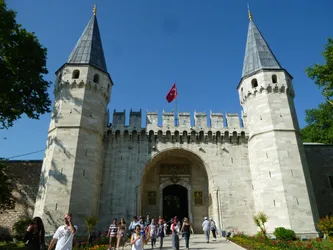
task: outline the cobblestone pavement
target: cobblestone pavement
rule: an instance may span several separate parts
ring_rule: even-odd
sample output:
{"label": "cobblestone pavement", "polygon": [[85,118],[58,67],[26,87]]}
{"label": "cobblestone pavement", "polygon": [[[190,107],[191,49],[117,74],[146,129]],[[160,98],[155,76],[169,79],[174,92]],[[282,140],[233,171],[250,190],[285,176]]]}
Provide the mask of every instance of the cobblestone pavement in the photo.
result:
{"label": "cobblestone pavement", "polygon": [[[245,249],[231,242],[227,242],[224,238],[218,237],[216,241],[211,241],[207,244],[205,241],[204,235],[196,234],[195,235],[191,235],[190,242],[190,250],[240,250]],[[171,240],[170,236],[164,238],[163,250],[172,250]],[[185,250],[185,241],[181,239],[180,242],[180,250]],[[151,249],[151,243],[149,242],[144,248],[145,250],[147,249]],[[153,249],[159,250],[159,243],[157,240],[156,245],[157,246]],[[129,245],[128,245],[124,248],[127,249],[131,249]]]}

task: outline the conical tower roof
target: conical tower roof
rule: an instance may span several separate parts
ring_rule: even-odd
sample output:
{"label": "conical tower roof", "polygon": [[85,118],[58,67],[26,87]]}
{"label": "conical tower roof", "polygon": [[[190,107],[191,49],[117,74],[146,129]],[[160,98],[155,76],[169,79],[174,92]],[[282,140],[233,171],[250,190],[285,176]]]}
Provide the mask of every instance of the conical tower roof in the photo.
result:
{"label": "conical tower roof", "polygon": [[244,61],[242,75],[244,77],[262,69],[281,69],[281,66],[274,55],[272,51],[259,30],[255,24],[252,20],[252,16],[253,15],[249,14],[250,20],[248,31]]}
{"label": "conical tower roof", "polygon": [[94,9],[94,13],[74,48],[68,59],[67,64],[87,64],[95,67],[107,73],[107,68],[105,60],[103,48],[100,33],[96,15],[96,6]]}

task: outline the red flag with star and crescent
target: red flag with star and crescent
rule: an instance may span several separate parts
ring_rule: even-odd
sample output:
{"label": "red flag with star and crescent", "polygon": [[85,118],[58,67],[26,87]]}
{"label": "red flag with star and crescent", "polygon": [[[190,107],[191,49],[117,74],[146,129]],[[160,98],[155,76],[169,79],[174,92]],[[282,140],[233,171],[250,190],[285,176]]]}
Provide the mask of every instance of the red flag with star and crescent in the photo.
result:
{"label": "red flag with star and crescent", "polygon": [[168,102],[169,103],[176,99],[178,94],[176,84],[175,82],[174,84],[168,93],[166,97],[166,99]]}

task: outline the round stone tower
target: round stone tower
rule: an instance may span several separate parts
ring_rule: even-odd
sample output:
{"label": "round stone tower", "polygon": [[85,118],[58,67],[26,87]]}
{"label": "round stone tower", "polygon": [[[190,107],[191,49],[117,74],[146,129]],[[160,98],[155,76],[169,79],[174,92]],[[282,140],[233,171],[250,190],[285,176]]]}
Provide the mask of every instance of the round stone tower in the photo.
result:
{"label": "round stone tower", "polygon": [[316,235],[315,225],[318,215],[308,167],[302,142],[297,117],[293,100],[295,96],[292,84],[292,77],[279,63],[260,32],[254,23],[250,13],[250,20],[242,76],[238,89],[241,104],[244,110],[245,124],[249,133],[248,149],[254,199],[256,212],[262,211],[268,215],[268,232],[273,232],[274,228],[282,226],[293,230],[297,233],[312,236]]}
{"label": "round stone tower", "polygon": [[73,214],[73,222],[81,228],[84,224],[84,218],[91,215],[98,216],[98,208],[104,156],[103,136],[108,120],[107,106],[109,102],[111,90],[113,83],[111,78],[107,71],[99,29],[96,16],[96,8],[94,13],[66,63],[56,72],[56,79],[54,88],[55,102],[48,134],[47,145],[42,170],[39,190],[36,201],[34,216],[39,216],[43,218],[47,232],[52,233],[59,225],[63,224],[63,215],[69,212]]}

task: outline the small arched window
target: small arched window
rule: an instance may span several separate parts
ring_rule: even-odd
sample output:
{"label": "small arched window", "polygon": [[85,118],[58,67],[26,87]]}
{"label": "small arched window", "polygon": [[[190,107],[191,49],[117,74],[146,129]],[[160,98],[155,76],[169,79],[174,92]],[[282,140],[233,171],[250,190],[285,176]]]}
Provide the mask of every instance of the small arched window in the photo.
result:
{"label": "small arched window", "polygon": [[277,77],[274,73],[274,75],[272,75],[272,83],[277,83]]}
{"label": "small arched window", "polygon": [[255,77],[254,80],[253,78],[251,82],[252,88],[256,88],[258,85],[257,79]]}
{"label": "small arched window", "polygon": [[107,91],[111,90],[110,89],[110,85],[108,83],[107,87]]}
{"label": "small arched window", "polygon": [[76,70],[73,71],[72,75],[72,79],[78,79],[80,75],[80,71],[76,69]]}
{"label": "small arched window", "polygon": [[96,74],[95,73],[93,81],[96,83],[99,83],[99,76],[100,75]]}
{"label": "small arched window", "polygon": [[243,98],[243,88],[241,88],[241,98]]}

